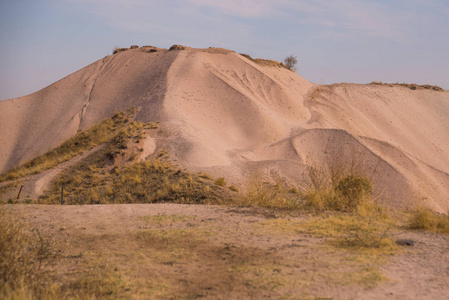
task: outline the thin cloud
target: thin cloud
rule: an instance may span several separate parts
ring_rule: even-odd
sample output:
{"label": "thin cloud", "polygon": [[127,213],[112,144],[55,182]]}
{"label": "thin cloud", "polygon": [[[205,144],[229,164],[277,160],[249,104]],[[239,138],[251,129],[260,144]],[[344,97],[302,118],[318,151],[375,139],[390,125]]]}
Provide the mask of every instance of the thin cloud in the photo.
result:
{"label": "thin cloud", "polygon": [[186,0],[148,1],[140,0],[65,0],[71,2],[83,4],[86,10],[101,17],[111,26],[125,30],[134,30],[151,33],[162,24],[167,28],[171,26],[178,26],[181,19],[186,29],[200,22],[208,22],[213,27],[218,25],[215,19],[219,17],[223,30],[228,25],[240,22],[241,24],[253,22],[254,26],[258,26],[256,22],[262,22],[267,19],[278,20],[279,25],[286,21],[292,24],[312,25],[313,34],[327,38],[333,34],[346,38],[374,37],[395,40],[403,40],[412,39],[416,28],[422,31],[432,31],[436,23],[441,22],[447,23],[446,19],[449,12],[449,7],[446,0],[425,0],[368,1],[352,0],[280,0],[276,1],[268,0]]}

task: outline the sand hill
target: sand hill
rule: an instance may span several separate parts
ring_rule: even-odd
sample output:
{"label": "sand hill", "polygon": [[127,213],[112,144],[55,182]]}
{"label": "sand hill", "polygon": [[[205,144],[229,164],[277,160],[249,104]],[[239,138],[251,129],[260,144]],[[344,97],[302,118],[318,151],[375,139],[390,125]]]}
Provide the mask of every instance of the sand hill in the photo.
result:
{"label": "sand hill", "polygon": [[308,165],[319,166],[336,160],[342,163],[356,162],[372,175],[376,194],[386,203],[399,207],[422,205],[443,213],[449,213],[449,92],[393,85],[365,85],[351,84],[319,85],[308,82],[296,73],[273,63],[256,62],[232,51],[218,48],[171,50],[143,47],[119,52],[104,58],[31,95],[0,102],[0,172],[4,172],[57,146],[63,141],[118,111],[124,111],[134,106],[138,108],[137,121],[160,121],[163,136],[156,139],[148,137],[146,153],[150,154],[157,148],[168,150],[171,158],[192,171],[205,171],[215,176],[225,176],[229,182],[241,183],[253,173],[258,172],[274,180],[281,179],[301,184],[308,180],[306,170]]}

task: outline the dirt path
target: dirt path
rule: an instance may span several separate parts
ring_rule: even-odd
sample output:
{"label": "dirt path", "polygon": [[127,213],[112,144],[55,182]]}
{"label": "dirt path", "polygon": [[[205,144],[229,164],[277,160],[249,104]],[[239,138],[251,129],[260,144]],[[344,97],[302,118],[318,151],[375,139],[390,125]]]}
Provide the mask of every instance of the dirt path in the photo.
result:
{"label": "dirt path", "polygon": [[[63,171],[69,168],[77,163],[81,161],[90,155],[104,148],[106,145],[99,145],[77,156],[72,159],[59,164],[57,166],[42,172],[41,173],[28,176],[21,180],[20,183],[16,184],[16,187],[11,189],[2,195],[2,199],[12,199],[16,200],[20,186],[24,185],[20,194],[20,199],[24,199],[27,198],[35,200],[41,195],[43,194],[44,190],[48,189],[51,181]],[[0,183],[0,188],[7,185],[12,183],[9,181]]]}
{"label": "dirt path", "polygon": [[273,212],[250,209],[192,205],[162,204],[126,204],[121,205],[60,206],[28,205],[10,205],[6,208],[13,214],[19,215],[32,227],[39,228],[42,235],[50,240],[52,247],[58,254],[58,260],[49,266],[59,284],[94,292],[99,298],[184,299],[204,298],[209,299],[290,299],[314,299],[319,297],[329,299],[449,299],[449,237],[435,234],[403,231],[396,234],[398,238],[413,239],[417,243],[412,247],[406,247],[398,254],[377,260],[372,260],[372,256],[330,248],[325,237],[315,236],[295,230],[282,230],[293,224],[303,221],[304,217],[283,216]]}

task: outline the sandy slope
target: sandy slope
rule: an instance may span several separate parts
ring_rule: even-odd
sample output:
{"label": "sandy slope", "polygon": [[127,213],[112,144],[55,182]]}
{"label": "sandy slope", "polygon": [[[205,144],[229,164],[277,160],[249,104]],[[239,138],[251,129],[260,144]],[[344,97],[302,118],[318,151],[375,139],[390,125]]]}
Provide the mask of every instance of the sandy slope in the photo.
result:
{"label": "sandy slope", "polygon": [[136,119],[144,121],[160,121],[164,136],[158,140],[158,146],[169,150],[171,157],[192,170],[205,170],[214,176],[224,176],[231,182],[241,183],[250,173],[259,170],[273,178],[283,177],[302,183],[307,177],[304,173],[306,165],[323,163],[335,157],[342,161],[360,160],[365,162],[364,167],[373,175],[377,193],[387,202],[402,207],[418,204],[428,206],[439,212],[449,212],[449,93],[392,86],[341,84],[322,86],[308,82],[297,74],[283,68],[266,66],[255,63],[234,52],[223,49],[210,48],[179,51],[161,50],[151,53],[139,49],[130,50],[106,57],[32,95],[0,102],[0,171],[4,171],[56,146],[62,141],[117,111],[129,109],[133,104],[140,109]]}

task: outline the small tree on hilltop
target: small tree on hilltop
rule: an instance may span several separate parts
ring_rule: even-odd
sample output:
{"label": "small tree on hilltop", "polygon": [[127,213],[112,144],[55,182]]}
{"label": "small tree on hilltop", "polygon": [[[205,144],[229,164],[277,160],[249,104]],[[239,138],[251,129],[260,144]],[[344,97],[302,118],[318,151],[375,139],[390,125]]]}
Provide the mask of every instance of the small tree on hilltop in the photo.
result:
{"label": "small tree on hilltop", "polygon": [[284,60],[284,64],[290,69],[294,70],[298,69],[296,67],[298,60],[297,62],[297,57],[292,54],[292,55],[287,56]]}

